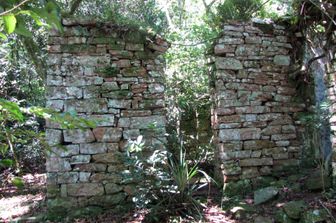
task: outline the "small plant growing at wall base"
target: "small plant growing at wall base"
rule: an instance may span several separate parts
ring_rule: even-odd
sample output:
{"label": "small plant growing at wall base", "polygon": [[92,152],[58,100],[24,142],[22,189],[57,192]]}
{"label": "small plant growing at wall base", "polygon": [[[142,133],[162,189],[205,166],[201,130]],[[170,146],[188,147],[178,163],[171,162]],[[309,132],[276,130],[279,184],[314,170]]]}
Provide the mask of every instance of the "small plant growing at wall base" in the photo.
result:
{"label": "small plant growing at wall base", "polygon": [[[130,142],[127,152],[127,159],[131,172],[130,177],[138,180],[137,192],[133,198],[133,202],[139,207],[150,209],[149,217],[151,221],[161,221],[160,217],[176,216],[181,216],[189,218],[202,218],[202,213],[203,205],[195,198],[195,192],[200,189],[208,185],[211,179],[207,174],[198,168],[198,162],[191,164],[186,158],[186,154],[181,145],[179,150],[179,154],[176,158],[168,151],[151,149],[152,153],[148,156],[144,155],[144,150],[151,150],[146,147],[141,135],[137,140]],[[200,177],[206,177],[207,183],[199,183]]]}

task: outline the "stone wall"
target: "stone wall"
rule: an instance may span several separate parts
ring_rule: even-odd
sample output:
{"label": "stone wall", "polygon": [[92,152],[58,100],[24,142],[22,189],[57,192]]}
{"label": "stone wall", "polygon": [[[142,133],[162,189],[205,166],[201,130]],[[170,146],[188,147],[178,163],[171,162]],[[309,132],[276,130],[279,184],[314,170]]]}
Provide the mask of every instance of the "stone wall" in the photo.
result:
{"label": "stone wall", "polygon": [[[123,162],[124,153],[129,141],[137,139],[138,135],[143,135],[147,144],[155,144],[156,148],[163,148],[161,140],[165,140],[164,84],[163,75],[164,61],[161,55],[168,49],[168,44],[162,39],[137,30],[106,23],[98,23],[90,21],[70,20],[63,20],[64,33],[51,32],[49,40],[49,46],[47,85],[47,106],[61,112],[75,112],[80,116],[97,122],[97,126],[93,128],[77,129],[63,129],[55,123],[47,123],[46,137],[52,147],[53,152],[47,160],[46,166],[48,174],[47,184],[48,194],[48,203],[51,207],[60,206],[64,207],[96,205],[103,206],[113,206],[127,199],[134,189],[134,185],[126,182],[127,167]],[[159,131],[155,131],[155,138],[153,138],[153,123]]]}
{"label": "stone wall", "polygon": [[265,175],[269,175],[276,171],[281,171],[289,167],[299,165],[301,148],[300,132],[302,129],[299,124],[298,117],[299,113],[305,109],[305,105],[296,92],[295,85],[288,76],[291,63],[291,51],[293,47],[289,41],[289,34],[284,27],[277,25],[251,22],[251,23],[230,24],[224,25],[223,34],[217,41],[214,48],[215,60],[214,85],[214,105],[212,122],[215,140],[217,147],[215,155],[217,176],[224,182],[254,178]]}
{"label": "stone wall", "polygon": [[330,112],[332,115],[330,119],[331,137],[332,149],[331,153],[332,177],[332,184],[334,189],[336,189],[336,133],[335,135],[336,129],[336,79],[336,64],[332,64],[334,65],[329,67],[328,94],[329,101],[331,104],[330,108]]}

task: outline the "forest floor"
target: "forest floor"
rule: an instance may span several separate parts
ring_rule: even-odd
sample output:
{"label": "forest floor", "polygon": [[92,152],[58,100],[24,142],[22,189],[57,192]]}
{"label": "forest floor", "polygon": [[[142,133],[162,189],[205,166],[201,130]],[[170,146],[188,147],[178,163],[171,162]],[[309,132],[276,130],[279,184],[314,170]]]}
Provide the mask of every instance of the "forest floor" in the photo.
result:
{"label": "forest floor", "polygon": [[[278,222],[276,214],[285,204],[291,201],[303,201],[310,210],[325,210],[326,214],[325,219],[320,222],[332,223],[336,223],[336,197],[329,199],[322,192],[298,191],[293,191],[284,185],[280,190],[279,195],[275,198],[263,204],[258,205],[254,205],[253,192],[243,197],[223,198],[220,191],[215,189],[208,198],[206,206],[203,213],[205,219],[198,221],[193,221],[174,218],[174,222],[202,222],[225,223],[267,223]],[[9,184],[3,185],[0,189],[0,222],[52,222],[37,220],[47,213],[45,198],[46,198],[46,174],[26,174],[23,177],[25,183],[23,188],[19,189]],[[68,222],[82,223],[101,222],[125,222],[134,223],[143,222],[148,211],[144,210],[134,210],[128,213],[118,214],[111,212],[106,212],[93,217],[85,217],[78,219],[74,219]],[[297,221],[286,221],[289,222],[299,222]]]}

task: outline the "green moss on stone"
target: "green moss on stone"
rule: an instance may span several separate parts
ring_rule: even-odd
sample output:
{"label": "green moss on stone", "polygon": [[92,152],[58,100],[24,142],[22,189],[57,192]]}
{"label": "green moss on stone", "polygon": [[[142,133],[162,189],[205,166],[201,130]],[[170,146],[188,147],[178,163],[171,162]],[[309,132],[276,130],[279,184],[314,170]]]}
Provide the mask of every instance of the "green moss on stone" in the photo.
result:
{"label": "green moss on stone", "polygon": [[236,182],[233,182],[225,183],[224,187],[224,191],[225,195],[229,196],[230,197],[237,195],[245,195],[251,192],[252,190],[252,185],[250,180],[246,179],[244,180],[240,180]]}
{"label": "green moss on stone", "polygon": [[110,66],[109,66],[99,69],[96,70],[97,73],[101,75],[99,76],[106,77],[116,77],[120,72],[119,68]]}

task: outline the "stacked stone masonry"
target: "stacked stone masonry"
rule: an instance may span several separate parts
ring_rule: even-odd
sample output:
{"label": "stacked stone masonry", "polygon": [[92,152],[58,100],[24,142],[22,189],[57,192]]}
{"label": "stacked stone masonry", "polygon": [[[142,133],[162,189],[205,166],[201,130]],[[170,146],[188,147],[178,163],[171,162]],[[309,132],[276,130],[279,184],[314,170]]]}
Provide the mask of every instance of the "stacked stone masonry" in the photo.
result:
{"label": "stacked stone masonry", "polygon": [[[165,140],[165,114],[163,70],[164,62],[162,55],[168,48],[167,42],[157,36],[152,36],[140,31],[105,23],[97,23],[92,21],[70,20],[63,20],[64,33],[52,32],[49,39],[48,52],[47,99],[47,106],[60,112],[76,112],[78,116],[93,120],[98,124],[95,128],[75,129],[65,129],[54,123],[47,123],[46,137],[53,151],[47,161],[47,166],[48,201],[50,205],[81,206],[97,205],[102,206],[113,206],[123,201],[134,192],[135,185],[126,176],[128,172],[123,160],[124,153],[130,140],[135,140],[140,135],[144,135],[145,143],[153,145],[157,148],[162,148]],[[153,137],[153,125],[156,125],[155,137]]]}
{"label": "stacked stone masonry", "polygon": [[331,136],[332,148],[331,163],[332,167],[333,187],[336,188],[336,133],[335,135],[336,129],[336,80],[336,64],[330,67],[329,75],[328,73],[329,78],[328,83],[329,81],[328,88],[328,97],[330,104],[331,102],[330,110],[330,114],[332,114],[332,115],[330,119]]}
{"label": "stacked stone masonry", "polygon": [[295,85],[288,75],[291,63],[291,51],[293,47],[289,41],[289,34],[283,26],[261,23],[244,23],[234,24],[224,25],[223,33],[214,46],[215,61],[214,82],[214,106],[212,120],[212,124],[214,131],[215,143],[217,147],[215,151],[217,176],[224,182],[248,179],[271,174],[275,171],[280,171],[290,166],[298,166],[300,161],[301,143],[300,132],[303,131],[298,118],[298,114],[305,109],[305,105],[296,92]]}

